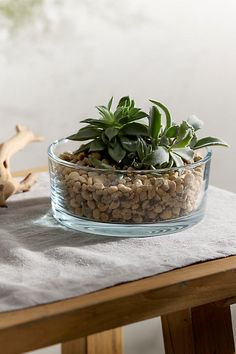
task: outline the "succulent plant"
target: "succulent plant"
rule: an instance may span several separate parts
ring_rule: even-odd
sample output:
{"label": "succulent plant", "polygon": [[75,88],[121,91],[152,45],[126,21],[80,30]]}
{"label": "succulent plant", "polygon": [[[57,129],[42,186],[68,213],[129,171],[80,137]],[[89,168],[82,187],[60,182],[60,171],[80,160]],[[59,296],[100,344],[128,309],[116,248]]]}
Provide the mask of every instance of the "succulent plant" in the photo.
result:
{"label": "succulent plant", "polygon": [[[160,102],[151,100],[152,105],[148,114],[141,109],[136,107],[134,100],[127,96],[121,98],[115,110],[112,113],[113,96],[110,100],[107,106],[97,106],[100,115],[99,119],[91,118],[86,119],[80,122],[88,124],[79,130],[76,134],[70,135],[67,139],[79,141],[89,141],[81,146],[76,152],[86,152],[89,154],[93,152],[100,152],[103,158],[108,160],[110,164],[105,164],[94,157],[90,157],[91,164],[96,167],[105,168],[109,168],[113,165],[121,169],[131,167],[138,169],[155,169],[175,167],[179,167],[187,163],[193,162],[195,151],[203,147],[216,145],[227,146],[229,145],[218,138],[208,136],[200,139],[197,136],[197,131],[202,128],[203,122],[193,115],[179,124],[173,122],[168,108]],[[163,123],[163,113],[165,117],[165,121]]]}

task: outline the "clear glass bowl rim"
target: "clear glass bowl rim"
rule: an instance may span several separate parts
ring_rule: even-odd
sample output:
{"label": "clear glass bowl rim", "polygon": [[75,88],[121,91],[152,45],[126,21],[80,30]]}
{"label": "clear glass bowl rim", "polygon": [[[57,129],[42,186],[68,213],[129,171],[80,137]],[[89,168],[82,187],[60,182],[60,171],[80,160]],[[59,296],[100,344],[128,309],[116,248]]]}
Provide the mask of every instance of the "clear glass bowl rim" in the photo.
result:
{"label": "clear glass bowl rim", "polygon": [[211,159],[212,155],[212,151],[211,149],[207,147],[203,148],[206,152],[205,156],[202,159],[190,164],[185,165],[178,167],[165,168],[161,169],[149,170],[136,170],[128,171],[130,170],[102,169],[96,168],[83,166],[78,164],[79,163],[72,163],[59,158],[53,151],[56,146],[70,141],[72,141],[64,138],[56,140],[49,145],[48,150],[48,155],[50,159],[59,164],[70,168],[82,170],[90,172],[114,173],[124,173],[122,174],[129,173],[139,174],[148,173],[152,174],[155,173],[162,173],[160,174],[166,173],[170,171],[179,171],[185,169],[193,169],[204,164]]}

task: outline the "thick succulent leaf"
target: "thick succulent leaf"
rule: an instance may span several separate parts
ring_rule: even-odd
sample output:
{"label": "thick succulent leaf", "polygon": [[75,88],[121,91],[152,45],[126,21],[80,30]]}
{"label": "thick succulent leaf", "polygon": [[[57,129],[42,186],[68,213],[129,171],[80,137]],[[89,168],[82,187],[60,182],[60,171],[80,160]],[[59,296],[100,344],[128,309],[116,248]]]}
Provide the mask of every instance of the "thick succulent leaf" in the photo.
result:
{"label": "thick succulent leaf", "polygon": [[187,123],[189,123],[194,129],[196,131],[202,128],[203,126],[203,121],[199,119],[199,118],[194,115],[192,115],[187,119]]}
{"label": "thick succulent leaf", "polygon": [[135,101],[132,99],[130,103],[130,108],[133,108],[135,105]]}
{"label": "thick succulent leaf", "polygon": [[131,139],[125,136],[120,136],[120,141],[124,149],[128,151],[129,152],[133,152],[137,151],[138,143],[138,141],[136,140]]}
{"label": "thick succulent leaf", "polygon": [[104,130],[101,134],[101,138],[105,145],[108,145],[109,141],[109,140],[106,136]]}
{"label": "thick succulent leaf", "polygon": [[138,143],[137,150],[138,156],[140,160],[141,162],[147,154],[147,147],[146,143],[143,139],[142,137],[138,137]]}
{"label": "thick succulent leaf", "polygon": [[188,162],[191,162],[193,158],[194,154],[194,152],[191,148],[187,147],[183,148],[173,148],[171,151],[182,158],[184,160]]}
{"label": "thick succulent leaf", "polygon": [[180,140],[176,142],[173,146],[173,148],[183,148],[189,145],[190,142],[193,136],[193,133],[191,129],[188,129],[186,132],[185,136]]}
{"label": "thick succulent leaf", "polygon": [[105,134],[108,138],[110,142],[112,139],[113,138],[118,134],[119,130],[118,128],[113,127],[109,127],[105,130]]}
{"label": "thick succulent leaf", "polygon": [[78,150],[76,150],[76,154],[77,153],[83,152],[89,150],[91,143],[92,142],[90,142],[86,144],[82,144]]}
{"label": "thick succulent leaf", "polygon": [[87,123],[91,125],[92,126],[93,126],[104,129],[105,128],[109,126],[110,124],[110,123],[104,120],[100,119],[87,118],[87,119],[82,120],[81,123]]}
{"label": "thick succulent leaf", "polygon": [[117,107],[129,106],[130,104],[130,100],[129,96],[125,96],[120,99],[118,104]]}
{"label": "thick succulent leaf", "polygon": [[162,146],[159,146],[149,154],[143,159],[143,163],[155,166],[156,165],[162,165],[169,162],[169,154],[168,149]]}
{"label": "thick succulent leaf", "polygon": [[152,106],[150,110],[149,119],[149,133],[152,138],[158,138],[161,128],[161,114],[157,107],[156,106]]}
{"label": "thick succulent leaf", "polygon": [[184,164],[184,163],[181,157],[173,152],[170,152],[170,154],[174,162],[174,165],[177,167],[183,166]]}
{"label": "thick succulent leaf", "polygon": [[178,136],[178,140],[182,140],[182,138],[184,138],[187,134],[187,132],[191,129],[194,134],[194,130],[192,126],[186,121],[182,121],[179,127]]}
{"label": "thick succulent leaf", "polygon": [[135,121],[146,117],[148,116],[147,113],[144,112],[139,110],[139,111],[134,114],[130,115],[127,115],[119,119],[119,121],[121,124],[125,124],[129,122]]}
{"label": "thick succulent leaf", "polygon": [[177,137],[179,129],[179,126],[177,125],[172,125],[166,132],[166,137],[171,138]]}
{"label": "thick succulent leaf", "polygon": [[113,146],[111,145],[108,146],[108,152],[112,159],[118,163],[120,163],[122,161],[126,154],[126,150],[124,150],[120,143],[117,140],[116,142]]}
{"label": "thick succulent leaf", "polygon": [[94,127],[88,126],[85,127],[80,129],[77,133],[72,135],[66,138],[70,140],[81,141],[86,140],[93,139],[97,137],[101,134],[101,130],[98,129]]}
{"label": "thick succulent leaf", "polygon": [[110,110],[112,106],[113,98],[113,96],[112,96],[108,103],[108,107],[107,105],[108,110]]}
{"label": "thick succulent leaf", "polygon": [[123,108],[121,107],[117,107],[114,113],[114,117],[116,121],[120,121],[118,120],[122,117],[123,113]]}
{"label": "thick succulent leaf", "polygon": [[148,100],[153,103],[159,107],[163,110],[166,116],[166,125],[165,130],[166,130],[171,127],[172,121],[172,119],[169,111],[165,105],[164,105],[160,102],[153,100]]}
{"label": "thick succulent leaf", "polygon": [[93,140],[90,144],[89,152],[90,150],[90,152],[97,151],[101,151],[105,149],[105,145],[103,141],[101,140],[103,139],[97,139]]}
{"label": "thick succulent leaf", "polygon": [[191,141],[189,145],[192,150],[197,142],[197,137],[195,133],[194,133]]}
{"label": "thick succulent leaf", "polygon": [[160,145],[169,146],[169,140],[164,134],[162,137],[161,135],[160,144]]}
{"label": "thick succulent leaf", "polygon": [[208,136],[208,137],[203,138],[197,141],[197,142],[193,148],[196,149],[197,149],[208,146],[214,146],[218,145],[219,146],[223,146],[228,147],[229,145],[225,142],[222,140],[218,138]]}
{"label": "thick succulent leaf", "polygon": [[99,160],[94,157],[91,156],[89,159],[93,165],[94,166],[97,168],[102,169],[112,169],[112,166],[109,165],[104,163],[103,162]]}
{"label": "thick succulent leaf", "polygon": [[114,122],[114,117],[113,113],[109,111],[106,107],[102,106],[96,106],[96,107],[98,110],[103,119],[107,122],[110,123]]}
{"label": "thick succulent leaf", "polygon": [[130,122],[132,123],[128,123],[125,125],[120,129],[120,133],[124,135],[139,136],[147,136],[148,134],[148,130],[146,125],[140,123],[134,122]]}

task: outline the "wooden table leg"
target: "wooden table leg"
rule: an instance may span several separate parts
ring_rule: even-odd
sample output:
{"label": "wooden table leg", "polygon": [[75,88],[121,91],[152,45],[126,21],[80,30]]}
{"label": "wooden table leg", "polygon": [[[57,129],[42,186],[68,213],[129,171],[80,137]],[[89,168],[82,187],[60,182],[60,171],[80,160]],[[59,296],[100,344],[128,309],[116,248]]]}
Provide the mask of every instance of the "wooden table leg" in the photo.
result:
{"label": "wooden table leg", "polygon": [[116,329],[110,330],[74,340],[66,343],[62,343],[61,352],[63,354],[123,354],[122,333],[122,328],[118,328]]}
{"label": "wooden table leg", "polygon": [[234,354],[235,350],[232,326],[231,314],[229,306],[225,307],[221,306],[221,303],[213,303],[193,308],[162,316],[162,324],[165,349],[166,354]]}

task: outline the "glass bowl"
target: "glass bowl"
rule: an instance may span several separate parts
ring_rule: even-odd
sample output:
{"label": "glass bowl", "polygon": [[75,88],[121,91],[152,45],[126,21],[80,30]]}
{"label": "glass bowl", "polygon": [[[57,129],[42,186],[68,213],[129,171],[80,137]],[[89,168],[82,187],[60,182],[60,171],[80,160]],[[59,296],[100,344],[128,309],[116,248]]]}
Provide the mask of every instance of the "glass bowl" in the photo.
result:
{"label": "glass bowl", "polygon": [[131,170],[106,170],[83,166],[79,161],[68,162],[60,158],[61,154],[78,150],[78,142],[63,139],[51,143],[48,152],[53,216],[62,224],[73,229],[91,234],[124,237],[144,237],[161,235],[176,232],[195,224],[203,218],[208,185],[211,156],[211,152],[208,148],[201,151],[202,158],[191,164],[176,168],[137,171]]}

